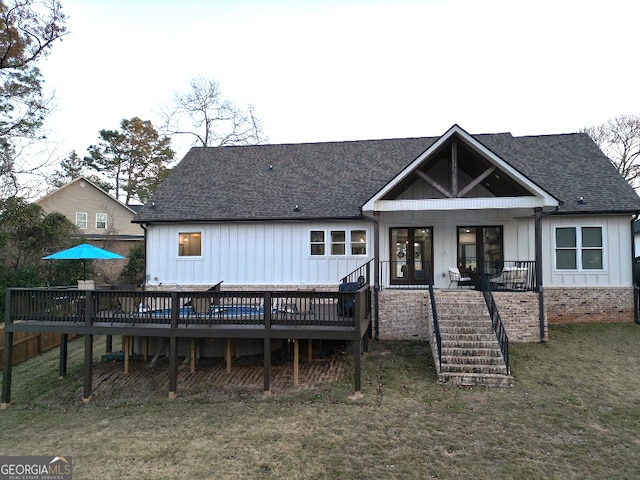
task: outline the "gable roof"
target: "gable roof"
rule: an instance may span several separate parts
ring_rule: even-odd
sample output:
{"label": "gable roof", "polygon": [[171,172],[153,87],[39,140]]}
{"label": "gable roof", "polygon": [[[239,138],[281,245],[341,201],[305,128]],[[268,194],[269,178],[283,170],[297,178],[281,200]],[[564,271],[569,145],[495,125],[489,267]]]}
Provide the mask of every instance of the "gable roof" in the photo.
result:
{"label": "gable roof", "polygon": [[[140,209],[133,221],[141,223],[257,220],[350,219],[362,217],[362,207],[442,137],[413,138],[298,144],[192,148],[162,184],[149,202]],[[640,212],[640,198],[586,134],[575,134],[517,137],[504,133],[475,135],[471,137],[529,182],[559,202],[559,213]]]}
{"label": "gable roof", "polygon": [[68,183],[38,199],[35,203],[47,203],[52,198],[57,196],[62,192],[70,189],[83,182],[91,187],[107,200],[111,203],[114,203],[134,214],[137,212],[134,209],[112,196],[87,178],[79,176]]}
{"label": "gable roof", "polygon": [[[415,209],[421,210],[494,208],[500,204],[501,208],[530,207],[558,206],[558,201],[520,172],[489,149],[477,139],[470,135],[456,124],[443,135],[393,179],[378,193],[364,205],[363,210],[379,210],[388,209],[392,210]],[[462,143],[476,152],[481,157],[488,161],[492,168],[487,174],[494,173],[507,176],[529,192],[527,196],[516,199],[513,192],[501,202],[494,198],[486,198],[487,202],[482,199],[474,198],[470,200],[459,195],[455,197],[413,200],[402,200],[399,207],[394,205],[398,200],[385,201],[384,198],[406,179],[411,178],[411,174],[420,168],[421,164],[437,157],[439,151],[448,143],[453,140]],[[444,191],[450,196],[454,193]]]}

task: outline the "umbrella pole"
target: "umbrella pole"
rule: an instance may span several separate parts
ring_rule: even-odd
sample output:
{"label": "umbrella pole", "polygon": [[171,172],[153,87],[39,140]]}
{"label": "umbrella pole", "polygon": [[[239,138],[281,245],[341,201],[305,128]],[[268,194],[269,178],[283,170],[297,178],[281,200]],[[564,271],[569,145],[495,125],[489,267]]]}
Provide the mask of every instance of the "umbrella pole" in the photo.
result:
{"label": "umbrella pole", "polygon": [[86,280],[86,260],[83,259],[83,280]]}

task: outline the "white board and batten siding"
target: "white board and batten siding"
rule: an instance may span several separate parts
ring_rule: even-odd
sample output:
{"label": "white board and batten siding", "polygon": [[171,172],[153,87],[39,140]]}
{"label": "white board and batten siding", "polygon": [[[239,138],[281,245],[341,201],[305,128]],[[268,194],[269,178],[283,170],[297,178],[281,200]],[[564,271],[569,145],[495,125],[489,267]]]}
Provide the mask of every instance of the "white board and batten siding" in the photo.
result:
{"label": "white board and batten siding", "polygon": [[[249,223],[152,225],[147,228],[147,285],[168,285],[195,286],[212,285],[222,281],[226,287],[236,285],[249,286],[253,285],[300,286],[337,285],[341,278],[368,262],[373,256],[373,228],[370,222],[284,223]],[[179,233],[202,233],[202,256],[178,256]],[[349,234],[350,230],[366,230],[367,255],[349,255]],[[330,231],[345,231],[347,236],[347,255],[330,255]],[[325,255],[311,255],[310,233],[313,229],[325,231]]]}
{"label": "white board and batten siding", "polygon": [[[630,225],[631,217],[626,215],[594,216],[583,216],[563,216],[549,217],[543,220],[543,252],[544,284],[551,287],[572,286],[628,287],[632,286],[632,244],[633,240]],[[555,247],[555,231],[556,227],[601,227],[603,240],[603,268],[599,270],[560,270],[556,268]]]}
{"label": "white board and batten siding", "polygon": [[[607,287],[632,286],[632,261],[630,217],[625,215],[595,216],[578,216],[551,216],[543,219],[543,280],[545,286],[562,286],[573,287],[588,286]],[[380,256],[382,261],[389,261],[389,228],[418,227],[431,227],[433,231],[434,280],[437,289],[449,286],[448,268],[456,265],[457,256],[457,228],[479,226],[503,226],[504,260],[535,260],[535,224],[532,210],[525,210],[429,211],[383,212],[380,217]],[[556,270],[555,253],[555,227],[569,227],[594,226],[603,228],[603,270]]]}

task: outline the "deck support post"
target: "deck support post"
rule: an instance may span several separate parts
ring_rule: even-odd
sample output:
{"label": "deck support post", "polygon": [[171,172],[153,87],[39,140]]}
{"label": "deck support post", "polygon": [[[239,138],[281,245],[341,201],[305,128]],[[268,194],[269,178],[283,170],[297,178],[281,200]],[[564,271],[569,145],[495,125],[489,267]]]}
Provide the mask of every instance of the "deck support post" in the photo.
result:
{"label": "deck support post", "polygon": [[179,315],[179,301],[177,292],[172,292],[171,297],[172,312],[171,315],[171,330],[169,340],[169,399],[173,400],[177,398],[177,339],[174,332],[177,330]]}
{"label": "deck support post", "polygon": [[5,409],[10,406],[11,386],[12,365],[13,359],[13,332],[5,330],[5,344],[3,355],[3,369],[2,390],[1,409]]}
{"label": "deck support post", "polygon": [[191,350],[190,369],[191,373],[195,373],[196,365],[196,339],[192,337],[191,342]]}
{"label": "deck support post", "polygon": [[310,339],[308,341],[308,352],[307,350],[308,356],[308,362],[310,363],[312,362],[313,346],[313,341],[314,340]]}
{"label": "deck support post", "polygon": [[68,334],[61,334],[60,342],[59,365],[59,378],[62,378],[66,376],[67,372],[68,344]]}
{"label": "deck support post", "polygon": [[294,339],[294,348],[293,371],[293,381],[294,387],[299,387],[299,349],[300,339]]}
{"label": "deck support post", "polygon": [[361,391],[361,345],[362,341],[360,338],[354,341],[352,347],[353,347],[354,369],[354,389],[356,394],[359,394]]}
{"label": "deck support post", "polygon": [[225,355],[226,367],[226,371],[229,375],[232,371],[232,342],[231,338],[227,338],[226,340]]}
{"label": "deck support post", "polygon": [[113,344],[113,340],[112,335],[108,335],[107,334],[106,339],[105,353],[110,353],[112,352]]}
{"label": "deck support post", "polygon": [[124,373],[125,375],[129,373],[129,352],[128,339],[129,337],[123,334],[122,339],[123,363]]}
{"label": "deck support post", "polygon": [[177,341],[176,336],[172,335],[169,340],[169,399],[172,400],[177,397]]}
{"label": "deck support post", "polygon": [[82,402],[86,404],[91,402],[92,398],[92,377],[93,355],[93,335],[85,335],[84,368],[84,385]]}
{"label": "deck support post", "polygon": [[[93,364],[93,335],[85,335],[84,368],[84,385],[82,402],[86,404],[92,401],[92,386]],[[92,291],[86,291],[85,300],[85,324],[87,327],[91,327],[93,322],[92,315],[94,311],[94,296]]]}
{"label": "deck support post", "polygon": [[265,325],[264,348],[264,364],[263,369],[264,381],[263,396],[271,396],[271,369],[272,365],[271,352],[271,309],[266,306],[272,305],[271,296],[271,292],[265,292],[264,301],[265,309],[264,307]]}

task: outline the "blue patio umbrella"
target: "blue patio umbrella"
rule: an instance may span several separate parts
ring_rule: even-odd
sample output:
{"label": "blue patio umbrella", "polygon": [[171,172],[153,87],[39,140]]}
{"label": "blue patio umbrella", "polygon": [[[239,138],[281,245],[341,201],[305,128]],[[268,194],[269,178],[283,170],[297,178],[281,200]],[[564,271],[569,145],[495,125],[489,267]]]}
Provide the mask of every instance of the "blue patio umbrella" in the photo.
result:
{"label": "blue patio umbrella", "polygon": [[105,250],[90,244],[81,244],[74,247],[43,257],[46,260],[83,260],[83,277],[86,281],[86,260],[102,260],[121,259],[126,258],[119,254]]}

